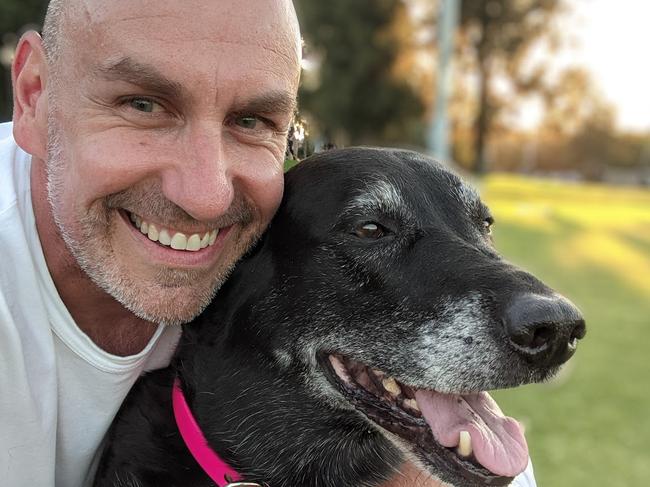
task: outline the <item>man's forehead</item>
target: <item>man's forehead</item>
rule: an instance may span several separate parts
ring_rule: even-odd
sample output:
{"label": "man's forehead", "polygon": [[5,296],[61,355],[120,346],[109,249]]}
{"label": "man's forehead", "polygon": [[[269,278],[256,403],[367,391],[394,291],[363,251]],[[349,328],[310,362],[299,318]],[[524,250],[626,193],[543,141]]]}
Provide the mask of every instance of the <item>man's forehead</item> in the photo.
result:
{"label": "man's forehead", "polygon": [[146,33],[152,40],[164,41],[167,37],[181,42],[184,36],[191,40],[201,38],[207,41],[256,45],[265,46],[271,41],[280,54],[292,60],[300,56],[300,36],[293,6],[290,0],[252,0],[243,2],[239,0],[66,0],[66,21],[73,31],[92,40],[97,38],[96,34],[112,30]]}
{"label": "man's forehead", "polygon": [[[67,59],[67,65],[81,79],[97,78],[96,74],[111,63],[124,66],[123,59],[131,59],[138,63],[152,67],[164,76],[149,76],[152,69],[141,70],[140,81],[155,80],[158,87],[163,81],[167,86],[165,92],[180,92],[175,85],[191,83],[193,88],[205,90],[206,86],[230,84],[265,85],[269,89],[294,91],[300,72],[299,65],[301,45],[294,10],[289,0],[253,0],[242,2],[234,0],[97,0],[66,0],[68,8],[76,3],[79,8],[73,11],[66,9],[66,29],[63,54]],[[130,69],[131,74],[139,69]]]}

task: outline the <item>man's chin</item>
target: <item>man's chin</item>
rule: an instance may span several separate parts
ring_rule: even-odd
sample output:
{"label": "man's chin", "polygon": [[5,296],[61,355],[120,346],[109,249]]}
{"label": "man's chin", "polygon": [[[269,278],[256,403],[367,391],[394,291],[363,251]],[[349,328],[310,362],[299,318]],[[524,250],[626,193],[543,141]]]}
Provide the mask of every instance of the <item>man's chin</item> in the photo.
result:
{"label": "man's chin", "polygon": [[153,323],[174,326],[189,322],[199,315],[208,305],[212,300],[223,280],[219,278],[208,282],[197,283],[197,281],[189,282],[184,279],[172,281],[166,280],[147,285],[142,282],[105,290],[126,308],[139,318]]}
{"label": "man's chin", "polygon": [[171,326],[177,326],[191,321],[203,311],[211,301],[212,294],[199,296],[193,295],[188,295],[188,291],[174,293],[168,288],[165,293],[161,293],[158,297],[151,295],[143,300],[124,299],[123,296],[114,297],[128,310],[139,318],[149,322]]}
{"label": "man's chin", "polygon": [[85,221],[81,229],[78,233],[84,238],[66,238],[66,243],[80,268],[93,283],[138,318],[155,324],[178,325],[191,321],[205,309],[228,276],[237,260],[254,242],[258,233],[248,226],[244,232],[239,228],[228,234],[229,240],[211,265],[188,267],[163,264],[152,259],[137,245],[126,231],[121,218],[115,216],[112,220],[108,218],[106,228]]}
{"label": "man's chin", "polygon": [[215,272],[215,270],[185,270],[169,268],[144,269],[136,264],[127,266],[128,258],[115,256],[114,258],[98,258],[93,262],[104,262],[103,266],[94,265],[90,266],[84,265],[82,269],[90,280],[105,293],[138,318],[155,324],[178,325],[191,321],[203,311],[211,301],[219,288],[225,280],[228,272]]}

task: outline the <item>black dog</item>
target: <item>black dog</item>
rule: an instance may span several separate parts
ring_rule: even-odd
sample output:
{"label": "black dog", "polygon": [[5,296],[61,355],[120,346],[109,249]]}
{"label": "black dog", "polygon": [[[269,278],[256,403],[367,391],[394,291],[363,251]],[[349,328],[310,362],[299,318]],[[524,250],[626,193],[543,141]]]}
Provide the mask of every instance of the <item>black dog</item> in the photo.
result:
{"label": "black dog", "polygon": [[237,267],[210,307],[193,323],[185,327],[172,367],[143,377],[128,397],[112,429],[95,486],[215,486],[198,465],[181,439],[171,409],[171,387],[178,376],[192,411],[211,448],[248,481],[275,487],[352,487],[380,485],[408,458],[444,481],[460,487],[508,484],[525,467],[528,456],[525,441],[515,421],[502,416],[485,391],[547,379],[569,358],[586,329],[577,308],[529,274],[500,259],[490,238],[491,215],[474,191],[436,162],[410,151],[358,148],[333,151],[310,157],[287,174],[285,196],[279,212],[260,242]]}

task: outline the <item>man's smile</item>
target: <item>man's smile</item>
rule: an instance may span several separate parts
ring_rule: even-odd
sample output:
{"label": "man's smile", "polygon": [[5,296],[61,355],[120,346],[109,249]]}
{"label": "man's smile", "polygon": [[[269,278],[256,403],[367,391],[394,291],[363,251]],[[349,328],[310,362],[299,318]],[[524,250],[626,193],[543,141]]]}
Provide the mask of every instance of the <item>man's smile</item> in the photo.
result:
{"label": "man's smile", "polygon": [[132,223],[139,229],[142,234],[146,235],[151,241],[160,243],[162,245],[170,247],[175,250],[198,251],[214,244],[219,233],[219,228],[193,233],[179,231],[171,228],[167,228],[162,225],[147,221],[140,216],[134,213],[130,213],[129,216]]}
{"label": "man's smile", "polygon": [[124,210],[118,210],[121,218],[130,231],[131,236],[143,245],[148,258],[152,258],[156,263],[174,267],[197,266],[203,267],[212,265],[223,249],[225,241],[234,225],[218,228],[206,228],[199,231],[182,231],[170,225],[145,220],[137,214]]}

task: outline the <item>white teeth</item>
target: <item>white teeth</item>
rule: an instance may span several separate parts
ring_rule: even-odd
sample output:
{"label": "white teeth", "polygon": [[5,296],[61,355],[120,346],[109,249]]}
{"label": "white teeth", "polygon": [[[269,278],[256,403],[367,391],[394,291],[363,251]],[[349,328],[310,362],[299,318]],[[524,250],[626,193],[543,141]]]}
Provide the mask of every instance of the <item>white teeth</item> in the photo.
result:
{"label": "white teeth", "polygon": [[171,244],[171,238],[167,230],[165,229],[161,229],[159,234],[158,241],[162,244],[166,246],[170,246]]}
{"label": "white teeth", "polygon": [[219,231],[220,230],[216,229],[211,232],[210,233],[208,244],[209,245],[213,245],[216,240]]}
{"label": "white teeth", "polygon": [[148,233],[148,238],[153,241],[158,241],[159,235],[159,233],[157,229],[154,224],[150,224],[149,226]]}
{"label": "white teeth", "polygon": [[176,233],[172,239],[171,242],[171,248],[177,250],[186,250],[187,244],[187,237],[182,233]]}
{"label": "white teeth", "polygon": [[219,229],[205,232],[202,237],[199,233],[188,235],[181,232],[160,228],[155,225],[144,220],[139,216],[133,213],[129,213],[129,218],[138,229],[152,241],[157,242],[165,246],[170,246],[176,250],[196,251],[205,248],[214,244],[219,233]]}
{"label": "white teeth", "polygon": [[417,405],[417,401],[414,399],[405,399],[402,404],[411,409],[419,412],[420,410],[419,406]]}
{"label": "white teeth", "polygon": [[210,237],[210,232],[206,232],[202,239],[201,240],[200,244],[200,248],[204,248],[208,246]]}
{"label": "white teeth", "polygon": [[193,234],[187,239],[187,243],[186,250],[191,251],[197,251],[200,249],[201,239],[198,234]]}
{"label": "white teeth", "polygon": [[459,443],[456,450],[457,454],[462,457],[469,457],[472,453],[473,449],[472,448],[471,437],[468,431],[460,431],[460,436]]}
{"label": "white teeth", "polygon": [[401,393],[401,389],[399,385],[397,383],[394,378],[390,377],[389,377],[382,380],[382,384],[385,389],[391,394],[395,396],[399,395]]}

